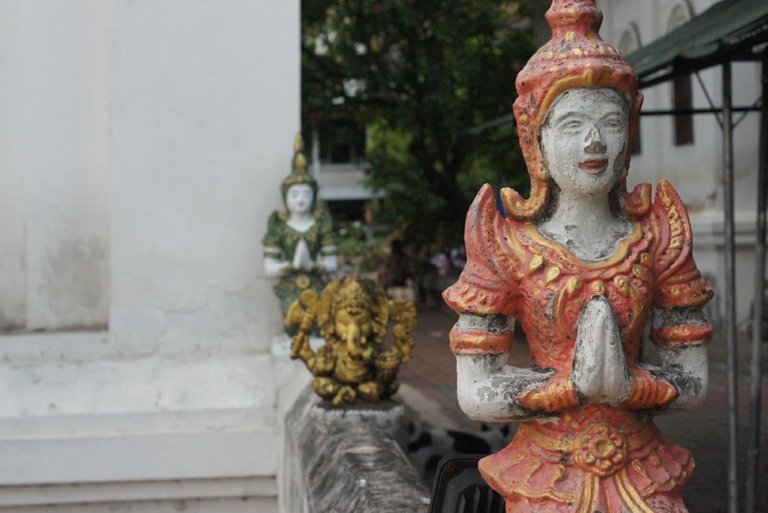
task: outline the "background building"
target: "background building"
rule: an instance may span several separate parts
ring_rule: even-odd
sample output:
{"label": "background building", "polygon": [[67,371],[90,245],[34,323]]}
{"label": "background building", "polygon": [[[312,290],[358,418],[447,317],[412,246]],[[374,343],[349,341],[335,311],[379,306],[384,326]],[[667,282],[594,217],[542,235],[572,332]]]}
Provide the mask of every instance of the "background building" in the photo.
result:
{"label": "background building", "polygon": [[[724,263],[723,248],[723,171],[722,132],[714,114],[696,115],[682,115],[641,118],[641,145],[636,150],[629,175],[631,184],[668,179],[673,183],[687,205],[694,230],[694,252],[698,265],[716,287],[723,284]],[[739,327],[747,329],[754,288],[754,261],[759,131],[759,111],[745,116],[735,129],[736,231],[737,257],[737,308]],[[716,0],[598,0],[605,20],[601,33],[605,39],[627,54],[658,39],[714,5]],[[714,67],[695,75],[691,75],[642,90],[645,96],[644,111],[710,107],[704,87],[717,108],[721,105],[722,84],[720,67]],[[752,106],[761,97],[760,70],[759,64],[736,62],[733,66],[735,106]],[[723,302],[721,294],[713,300],[712,315],[722,311]]]}
{"label": "background building", "polygon": [[6,0],[0,4],[0,359],[0,511],[51,512],[275,511],[279,439],[270,337],[280,331],[279,308],[263,271],[260,242],[269,212],[282,206],[278,185],[290,169],[294,136],[300,125],[299,0],[274,2],[162,0]]}

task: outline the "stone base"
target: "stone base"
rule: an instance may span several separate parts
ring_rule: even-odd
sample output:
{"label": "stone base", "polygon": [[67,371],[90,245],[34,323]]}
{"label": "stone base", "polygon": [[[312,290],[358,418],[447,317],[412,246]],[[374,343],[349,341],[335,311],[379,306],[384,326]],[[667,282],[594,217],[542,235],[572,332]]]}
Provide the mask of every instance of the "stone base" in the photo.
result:
{"label": "stone base", "polygon": [[405,412],[405,405],[390,400],[377,403],[356,403],[342,407],[338,407],[323,401],[316,396],[313,414],[324,417],[329,422],[365,426],[385,432],[389,437],[393,437]]}
{"label": "stone base", "polygon": [[370,511],[381,513],[413,513],[426,511],[429,503],[428,494],[419,477],[393,438],[397,424],[404,412],[404,406],[390,400],[376,405],[356,405],[342,409],[321,404],[310,388],[306,387],[285,419],[286,426],[285,453],[283,462],[286,479],[281,485],[281,510],[285,513],[336,513]]}

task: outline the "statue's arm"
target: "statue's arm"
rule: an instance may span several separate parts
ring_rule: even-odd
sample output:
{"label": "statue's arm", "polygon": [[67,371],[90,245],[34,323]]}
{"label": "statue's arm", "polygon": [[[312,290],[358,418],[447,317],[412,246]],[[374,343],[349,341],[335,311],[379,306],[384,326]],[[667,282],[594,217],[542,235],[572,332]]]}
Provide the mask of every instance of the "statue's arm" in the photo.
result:
{"label": "statue's arm", "polygon": [[507,421],[531,417],[541,412],[550,413],[574,406],[577,399],[569,378],[547,370],[521,369],[508,365],[508,356],[514,339],[512,319],[520,293],[518,269],[528,268],[529,262],[520,261],[518,254],[507,247],[513,234],[507,231],[508,223],[498,212],[494,193],[488,184],[479,191],[468,212],[465,228],[465,243],[467,254],[467,262],[458,281],[444,292],[443,297],[449,307],[459,314],[459,320],[450,333],[451,347],[457,358],[458,394],[461,407],[470,418],[482,421]]}
{"label": "statue's arm", "polygon": [[320,237],[321,237],[319,254],[316,260],[316,264],[323,272],[334,273],[338,270],[338,253],[337,238],[333,230],[333,223],[330,216],[327,212],[323,211],[317,218],[320,225]]}
{"label": "statue's arm", "polygon": [[457,358],[457,391],[460,407],[472,420],[491,422],[502,422],[530,418],[534,414],[522,405],[520,400],[526,393],[543,387],[553,375],[554,371],[531,369],[522,369],[508,365],[508,353],[513,337],[513,320],[500,315],[488,315],[484,316],[463,314],[452,331],[452,347]]}
{"label": "statue's arm", "polygon": [[702,402],[706,395],[708,384],[708,359],[705,341],[709,339],[711,330],[701,307],[669,309],[654,308],[653,325],[653,337],[662,362],[661,367],[643,364],[642,368],[646,370],[652,378],[672,385],[677,393],[675,397],[663,411],[674,411],[694,408]]}
{"label": "statue's arm", "polygon": [[264,265],[266,275],[270,277],[278,277],[289,271],[292,267],[291,263],[275,255],[267,253],[267,248],[265,248]]}
{"label": "statue's arm", "polygon": [[338,263],[337,250],[336,246],[323,246],[319,257],[317,261],[317,265],[322,268],[325,272],[334,273],[338,270]]}
{"label": "statue's arm", "polygon": [[281,221],[278,212],[273,212],[270,216],[267,223],[267,232],[262,241],[265,273],[271,277],[278,277],[286,273],[292,268],[292,264],[287,260],[280,243],[280,233],[285,221]]}
{"label": "statue's arm", "polygon": [[657,348],[662,362],[661,368],[644,364],[633,370],[631,395],[628,406],[634,409],[653,409],[657,412],[672,411],[694,407],[702,402],[707,390],[708,376],[706,342],[712,338],[712,326],[703,313],[703,307],[715,295],[711,285],[701,276],[692,254],[692,228],[683,202],[672,185],[663,180],[658,183],[653,209],[659,233],[651,252],[657,281],[653,302],[653,315],[651,339]]}
{"label": "statue's arm", "polygon": [[335,360],[333,352],[329,346],[322,346],[316,353],[312,352],[305,360],[307,366],[315,376],[323,376],[330,375],[333,371],[335,364]]}

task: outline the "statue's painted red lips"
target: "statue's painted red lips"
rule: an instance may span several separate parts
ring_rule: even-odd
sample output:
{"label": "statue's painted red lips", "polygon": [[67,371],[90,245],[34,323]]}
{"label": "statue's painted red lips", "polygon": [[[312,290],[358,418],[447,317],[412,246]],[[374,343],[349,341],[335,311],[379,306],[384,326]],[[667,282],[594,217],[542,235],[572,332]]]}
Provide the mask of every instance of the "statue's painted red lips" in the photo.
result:
{"label": "statue's painted red lips", "polygon": [[590,174],[599,174],[606,170],[608,165],[608,159],[594,159],[585,161],[579,164],[579,168],[586,172]]}

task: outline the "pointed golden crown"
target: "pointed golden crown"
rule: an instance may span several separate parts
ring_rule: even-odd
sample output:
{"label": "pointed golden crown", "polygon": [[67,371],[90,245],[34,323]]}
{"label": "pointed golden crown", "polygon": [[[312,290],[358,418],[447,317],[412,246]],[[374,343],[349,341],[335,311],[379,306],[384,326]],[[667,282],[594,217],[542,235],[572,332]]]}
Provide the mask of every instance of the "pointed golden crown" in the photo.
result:
{"label": "pointed golden crown", "polygon": [[307,163],[304,154],[304,145],[301,133],[296,134],[294,142],[294,153],[292,161],[292,172],[283,181],[281,185],[281,192],[284,199],[289,189],[292,185],[302,184],[307,184],[311,186],[316,197],[318,186],[317,182],[313,176],[307,172]]}

